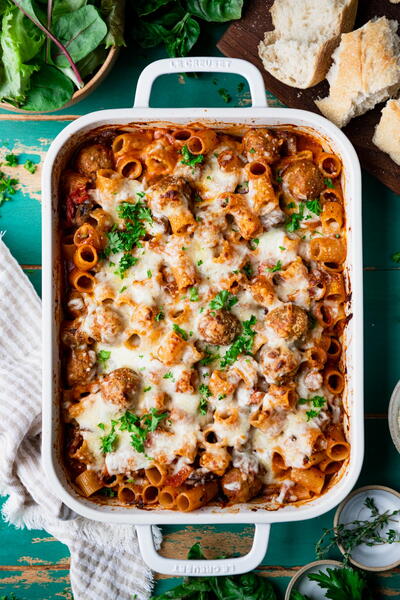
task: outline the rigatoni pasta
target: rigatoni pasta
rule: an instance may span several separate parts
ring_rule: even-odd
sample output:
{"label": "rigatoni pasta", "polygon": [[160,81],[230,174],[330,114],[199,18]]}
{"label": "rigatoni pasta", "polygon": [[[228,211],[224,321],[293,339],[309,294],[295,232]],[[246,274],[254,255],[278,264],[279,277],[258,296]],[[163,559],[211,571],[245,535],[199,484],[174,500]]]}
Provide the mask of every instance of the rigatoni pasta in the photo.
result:
{"label": "rigatoni pasta", "polygon": [[60,191],[63,226],[61,241],[67,283],[61,329],[63,376],[63,416],[65,424],[65,456],[71,477],[82,495],[130,506],[192,511],[209,504],[230,505],[254,500],[272,510],[283,504],[309,501],[334,484],[350,454],[344,426],[346,385],[343,336],[348,316],[348,293],[344,273],[346,257],[345,212],[341,182],[341,160],[315,138],[295,128],[248,129],[239,134],[192,126],[183,128],[107,128],[98,135],[95,131],[76,151],[61,179]]}

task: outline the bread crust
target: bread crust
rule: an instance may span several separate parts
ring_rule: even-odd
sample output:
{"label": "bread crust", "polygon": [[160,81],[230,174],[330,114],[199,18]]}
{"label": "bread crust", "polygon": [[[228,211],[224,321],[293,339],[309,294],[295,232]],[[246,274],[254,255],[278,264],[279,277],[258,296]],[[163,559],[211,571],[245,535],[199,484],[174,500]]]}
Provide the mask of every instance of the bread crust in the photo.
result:
{"label": "bread crust", "polygon": [[365,113],[377,104],[396,94],[400,88],[400,40],[396,33],[397,27],[397,21],[390,21],[385,17],[367,22],[363,27],[350,33],[342,35],[340,44],[333,56],[334,62],[327,76],[330,86],[330,95],[322,99],[316,100],[316,105],[322,113],[339,127],[343,127],[354,117]]}
{"label": "bread crust", "polygon": [[388,100],[382,111],[381,118],[375,130],[373,142],[379,149],[388,154],[395,163],[400,165],[400,98],[396,100],[392,99]]}
{"label": "bread crust", "polygon": [[[338,14],[334,32],[329,39],[320,42],[316,40],[317,49],[310,48],[310,44],[300,42],[303,56],[305,56],[314,50],[315,53],[310,60],[312,64],[307,79],[303,80],[298,79],[294,82],[293,77],[290,73],[283,70],[283,65],[279,63],[279,58],[273,51],[274,44],[278,41],[285,41],[285,34],[276,28],[280,8],[279,4],[279,0],[276,0],[270,10],[275,30],[264,33],[264,40],[260,42],[258,49],[260,57],[264,64],[264,68],[280,81],[290,86],[305,89],[312,87],[322,81],[325,77],[331,63],[331,57],[333,52],[339,43],[341,33],[352,31],[356,16],[358,4],[358,0],[351,0],[342,10],[340,14]],[[295,3],[299,0],[291,0]],[[293,40],[287,39],[288,42]]]}

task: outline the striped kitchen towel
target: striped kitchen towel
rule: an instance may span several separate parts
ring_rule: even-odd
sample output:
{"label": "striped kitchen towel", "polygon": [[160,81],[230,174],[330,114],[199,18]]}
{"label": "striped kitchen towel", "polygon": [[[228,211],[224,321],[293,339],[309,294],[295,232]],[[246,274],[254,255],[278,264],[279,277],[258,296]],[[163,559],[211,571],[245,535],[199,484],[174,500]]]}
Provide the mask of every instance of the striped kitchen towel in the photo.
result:
{"label": "striped kitchen towel", "polygon": [[[0,236],[0,476],[0,493],[9,496],[3,507],[3,516],[10,523],[18,527],[43,528],[68,546],[71,556],[71,585],[75,600],[143,600],[149,598],[152,586],[152,575],[141,559],[134,526],[124,525],[111,525],[89,520],[78,516],[65,506],[46,485],[46,478],[41,465],[41,310],[40,301],[31,284],[2,241]],[[159,545],[160,533],[157,529],[154,533]]]}

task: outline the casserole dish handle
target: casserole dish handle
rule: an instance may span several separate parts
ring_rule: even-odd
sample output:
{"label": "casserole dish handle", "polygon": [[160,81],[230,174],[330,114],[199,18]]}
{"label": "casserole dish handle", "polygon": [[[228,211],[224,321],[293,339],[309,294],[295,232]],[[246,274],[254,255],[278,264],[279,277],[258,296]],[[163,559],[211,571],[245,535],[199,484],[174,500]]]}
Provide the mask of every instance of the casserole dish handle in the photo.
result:
{"label": "casserole dish handle", "polygon": [[222,72],[238,74],[245,78],[249,85],[252,103],[252,107],[267,107],[265,88],[262,76],[259,70],[251,63],[242,59],[235,59],[220,57],[188,57],[184,58],[162,59],[153,62],[143,69],[138,79],[135,96],[134,104],[134,108],[148,108],[152,86],[156,78],[162,75],[174,73],[191,72]]}
{"label": "casserole dish handle", "polygon": [[256,524],[252,547],[248,554],[237,558],[233,558],[198,560],[190,560],[167,558],[160,555],[155,548],[151,525],[136,525],[139,546],[143,560],[151,569],[159,573],[170,575],[211,576],[246,573],[256,568],[263,560],[267,550],[270,530],[270,524]]}

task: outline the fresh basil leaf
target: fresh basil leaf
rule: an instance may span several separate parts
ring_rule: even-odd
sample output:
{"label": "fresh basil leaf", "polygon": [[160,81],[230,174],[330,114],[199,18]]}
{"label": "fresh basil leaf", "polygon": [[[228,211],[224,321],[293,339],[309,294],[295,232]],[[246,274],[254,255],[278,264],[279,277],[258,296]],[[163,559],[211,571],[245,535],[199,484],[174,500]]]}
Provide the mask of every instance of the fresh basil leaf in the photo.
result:
{"label": "fresh basil leaf", "polygon": [[17,105],[24,102],[26,93],[29,87],[32,75],[40,68],[36,64],[25,64],[34,58],[40,50],[44,42],[45,37],[37,27],[16,8],[10,7],[3,15],[1,25],[0,42],[2,50],[2,60],[0,64],[0,99],[6,99]]}
{"label": "fresh basil leaf", "polygon": [[104,41],[106,49],[112,46],[126,46],[124,38],[124,0],[101,0],[100,7],[100,13],[107,25],[108,31]]}
{"label": "fresh basil leaf", "polygon": [[54,0],[53,4],[52,13],[52,23],[57,18],[64,14],[71,13],[78,10],[87,4],[87,0]]}
{"label": "fresh basil leaf", "polygon": [[155,17],[152,16],[150,21],[143,19],[138,19],[135,28],[135,37],[140,46],[147,48],[154,47],[165,41],[168,37],[172,28],[182,19],[185,13],[179,5],[170,9],[165,13]]}
{"label": "fresh basil leaf", "polygon": [[187,0],[187,10],[193,15],[210,22],[224,22],[241,18],[243,4],[243,0]]}
{"label": "fresh basil leaf", "polygon": [[136,12],[139,16],[145,16],[155,12],[161,7],[165,6],[171,2],[171,0],[136,0],[134,4],[134,8]]}
{"label": "fresh basil leaf", "polygon": [[198,39],[200,32],[200,27],[197,21],[191,17],[190,13],[186,13],[184,17],[175,25],[168,36],[165,40],[166,49],[170,57],[186,56]]}
{"label": "fresh basil leaf", "polygon": [[[73,61],[76,62],[84,58],[100,44],[107,34],[107,27],[94,6],[87,5],[72,13],[65,14],[54,20],[53,27],[53,33],[66,48],[70,54]],[[57,66],[63,67],[70,66],[64,54],[57,48],[54,55],[54,61]]]}
{"label": "fresh basil leaf", "polygon": [[54,67],[49,65],[43,65],[38,72],[33,75],[31,81],[31,86],[27,94],[25,102],[22,107],[27,110],[40,112],[57,110],[70,100],[74,91],[74,86],[71,80],[64,75],[61,71]]}

